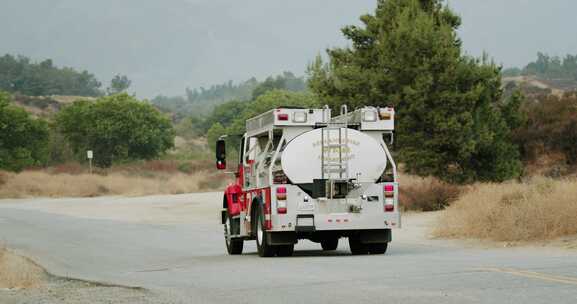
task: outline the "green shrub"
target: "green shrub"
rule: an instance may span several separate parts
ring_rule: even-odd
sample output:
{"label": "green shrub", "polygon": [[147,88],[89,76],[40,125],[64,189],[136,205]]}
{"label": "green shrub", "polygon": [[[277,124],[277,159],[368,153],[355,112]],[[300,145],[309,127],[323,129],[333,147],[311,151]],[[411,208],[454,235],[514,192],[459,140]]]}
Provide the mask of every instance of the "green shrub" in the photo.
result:
{"label": "green shrub", "polygon": [[47,148],[48,150],[49,130],[48,125],[43,119],[34,119],[24,110],[9,104],[10,97],[7,93],[0,92],[0,169],[15,171],[19,171],[27,167],[43,165],[47,162],[48,155]]}
{"label": "green shrub", "polygon": [[515,130],[513,139],[517,142],[521,149],[523,160],[527,162],[535,161],[545,155],[550,155],[557,152],[562,153],[565,157],[566,163],[572,165],[577,165],[577,92],[567,93],[560,97],[553,95],[545,95],[537,96],[534,102],[528,103],[523,106],[522,110],[527,117],[527,122]]}
{"label": "green shrub", "polygon": [[[564,129],[562,133],[562,137],[559,141],[559,145],[561,149],[564,153],[566,157],[569,164],[573,165],[577,164],[577,119],[571,119],[567,124]],[[575,108],[572,110],[577,110]]]}
{"label": "green shrub", "polygon": [[178,171],[183,172],[181,173],[189,174],[193,173],[193,165],[189,162],[183,162],[178,165]]}
{"label": "green shrub", "polygon": [[114,161],[149,159],[153,159],[174,147],[174,130],[170,120],[148,103],[140,101],[126,93],[100,98],[96,102],[84,101],[78,101],[60,111],[56,118],[57,126],[70,143],[72,148],[78,157],[85,159],[85,150],[94,150],[94,163],[101,167],[110,167]]}

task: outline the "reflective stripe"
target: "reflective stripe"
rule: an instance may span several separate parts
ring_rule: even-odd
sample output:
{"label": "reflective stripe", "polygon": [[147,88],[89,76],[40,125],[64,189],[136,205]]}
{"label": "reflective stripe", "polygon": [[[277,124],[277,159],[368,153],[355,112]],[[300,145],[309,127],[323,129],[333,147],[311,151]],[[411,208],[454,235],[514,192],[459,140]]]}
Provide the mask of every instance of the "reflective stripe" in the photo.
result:
{"label": "reflective stripe", "polygon": [[265,219],[266,221],[270,221],[271,219],[271,215],[269,214],[265,214]]}

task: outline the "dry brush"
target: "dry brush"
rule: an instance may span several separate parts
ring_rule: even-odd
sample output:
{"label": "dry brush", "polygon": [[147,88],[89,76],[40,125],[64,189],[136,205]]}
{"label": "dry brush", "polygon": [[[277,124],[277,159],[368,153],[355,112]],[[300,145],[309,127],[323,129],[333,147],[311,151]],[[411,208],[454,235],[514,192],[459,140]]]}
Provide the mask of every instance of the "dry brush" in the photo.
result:
{"label": "dry brush", "polygon": [[497,241],[530,241],[549,240],[566,236],[577,235],[577,179],[555,180],[541,177],[537,177],[523,183],[513,182],[498,184],[483,184],[474,186],[447,209],[440,217],[435,233],[436,237],[453,238],[468,238],[485,239]]}

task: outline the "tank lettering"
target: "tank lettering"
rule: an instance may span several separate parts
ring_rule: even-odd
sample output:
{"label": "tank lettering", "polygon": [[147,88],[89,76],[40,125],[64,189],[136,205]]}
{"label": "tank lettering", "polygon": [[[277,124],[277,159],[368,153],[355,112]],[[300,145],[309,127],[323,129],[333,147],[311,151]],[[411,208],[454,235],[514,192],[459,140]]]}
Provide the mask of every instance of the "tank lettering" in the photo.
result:
{"label": "tank lettering", "polygon": [[[324,141],[318,140],[314,142],[313,143],[313,147],[317,147],[322,145],[323,144],[327,145],[328,144],[334,144],[345,143],[345,141],[343,138],[339,143],[339,139],[337,138],[330,138],[327,142],[326,138]],[[346,142],[346,144],[349,144],[359,146],[360,144],[360,142],[356,140],[352,139],[349,138]]]}

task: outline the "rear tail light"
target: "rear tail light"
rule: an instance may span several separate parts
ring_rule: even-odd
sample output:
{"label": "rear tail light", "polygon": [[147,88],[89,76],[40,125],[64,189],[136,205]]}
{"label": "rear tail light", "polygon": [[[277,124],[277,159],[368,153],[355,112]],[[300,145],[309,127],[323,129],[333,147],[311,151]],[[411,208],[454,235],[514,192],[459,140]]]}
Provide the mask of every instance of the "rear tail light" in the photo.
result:
{"label": "rear tail light", "polygon": [[277,119],[280,121],[288,121],[289,119],[289,115],[287,114],[277,114]]}
{"label": "rear tail light", "polygon": [[384,191],[385,197],[394,197],[394,190],[395,192],[394,185],[392,184],[388,184],[384,186]]}
{"label": "rear tail light", "polygon": [[286,200],[287,194],[286,187],[277,187],[276,190],[276,194],[277,200]]}
{"label": "rear tail light", "polygon": [[286,198],[287,200],[287,194],[286,187],[279,187],[277,188],[276,188],[277,208],[277,214],[286,214],[287,212],[287,203]]}
{"label": "rear tail light", "polygon": [[384,211],[387,212],[394,212],[395,208],[394,200],[395,192],[395,188],[394,184],[387,184],[385,185],[384,186],[384,197],[385,195],[384,204]]}
{"label": "rear tail light", "polygon": [[217,162],[216,166],[218,170],[222,170],[226,169],[226,162],[221,160],[217,161]]}
{"label": "rear tail light", "polygon": [[389,203],[385,202],[385,206],[384,211],[387,212],[394,212],[395,208],[394,207],[394,203],[392,202]]}
{"label": "rear tail light", "polygon": [[286,214],[287,212],[286,201],[277,201],[277,214]]}

